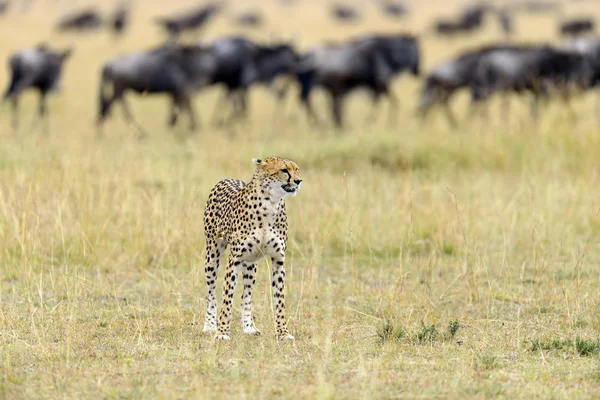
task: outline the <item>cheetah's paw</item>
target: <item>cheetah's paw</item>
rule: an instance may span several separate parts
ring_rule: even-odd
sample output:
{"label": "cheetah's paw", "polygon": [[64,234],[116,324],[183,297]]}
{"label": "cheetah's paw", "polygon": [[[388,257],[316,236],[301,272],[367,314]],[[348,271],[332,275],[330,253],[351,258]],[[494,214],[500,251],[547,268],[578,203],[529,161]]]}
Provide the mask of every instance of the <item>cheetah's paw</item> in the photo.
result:
{"label": "cheetah's paw", "polygon": [[247,327],[243,329],[243,333],[247,335],[252,335],[256,336],[261,335],[261,331],[259,330],[255,327]]}
{"label": "cheetah's paw", "polygon": [[286,332],[278,335],[278,340],[283,341],[293,341],[296,339],[292,335]]}
{"label": "cheetah's paw", "polygon": [[215,336],[215,340],[222,341],[230,341],[231,338],[230,337],[228,334],[219,334]]}

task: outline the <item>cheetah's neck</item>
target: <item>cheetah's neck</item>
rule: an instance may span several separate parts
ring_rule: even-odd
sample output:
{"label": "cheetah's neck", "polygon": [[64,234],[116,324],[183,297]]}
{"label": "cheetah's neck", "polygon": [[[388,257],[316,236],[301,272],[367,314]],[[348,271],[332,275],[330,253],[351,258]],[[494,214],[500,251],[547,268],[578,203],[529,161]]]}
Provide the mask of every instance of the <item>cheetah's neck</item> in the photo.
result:
{"label": "cheetah's neck", "polygon": [[281,191],[275,191],[265,182],[255,175],[245,188],[247,191],[246,195],[250,203],[251,204],[258,203],[257,208],[264,217],[275,217],[283,208],[285,194]]}

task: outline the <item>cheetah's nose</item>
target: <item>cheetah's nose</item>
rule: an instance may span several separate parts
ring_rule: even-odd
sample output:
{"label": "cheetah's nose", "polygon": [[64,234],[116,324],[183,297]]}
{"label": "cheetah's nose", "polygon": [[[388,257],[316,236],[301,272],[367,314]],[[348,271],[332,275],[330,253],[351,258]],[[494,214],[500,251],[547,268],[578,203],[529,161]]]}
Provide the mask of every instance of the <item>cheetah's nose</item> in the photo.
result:
{"label": "cheetah's nose", "polygon": [[298,179],[293,181],[298,185],[303,181],[300,179]]}

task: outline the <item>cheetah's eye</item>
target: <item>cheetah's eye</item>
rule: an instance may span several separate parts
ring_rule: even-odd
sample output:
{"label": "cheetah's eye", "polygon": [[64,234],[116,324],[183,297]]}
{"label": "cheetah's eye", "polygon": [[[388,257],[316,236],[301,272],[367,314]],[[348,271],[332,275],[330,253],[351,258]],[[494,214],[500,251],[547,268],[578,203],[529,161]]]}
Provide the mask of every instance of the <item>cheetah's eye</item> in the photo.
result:
{"label": "cheetah's eye", "polygon": [[289,173],[288,169],[286,168],[287,169],[283,169],[280,171],[287,174],[288,173]]}

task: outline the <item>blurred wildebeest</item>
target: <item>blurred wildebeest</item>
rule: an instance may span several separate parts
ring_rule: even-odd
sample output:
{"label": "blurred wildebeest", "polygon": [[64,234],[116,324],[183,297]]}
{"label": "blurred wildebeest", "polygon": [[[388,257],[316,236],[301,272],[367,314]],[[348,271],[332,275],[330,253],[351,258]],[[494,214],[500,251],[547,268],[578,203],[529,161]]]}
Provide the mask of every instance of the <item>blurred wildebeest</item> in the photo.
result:
{"label": "blurred wildebeest", "polygon": [[342,4],[333,4],[331,7],[331,13],[334,18],[341,21],[352,22],[356,21],[361,17],[358,11],[352,7],[348,5]]}
{"label": "blurred wildebeest", "polygon": [[477,65],[476,82],[473,94],[475,101],[480,102],[488,98],[495,92],[529,93],[533,95],[531,106],[532,117],[536,120],[538,113],[538,104],[540,99],[546,99],[555,92],[568,105],[573,90],[584,90],[590,87],[593,77],[593,65],[586,57],[576,52],[558,49],[548,46],[524,46],[489,53],[481,57]]}
{"label": "blurred wildebeest", "polygon": [[40,95],[38,110],[38,117],[41,119],[45,117],[47,113],[46,104],[46,98],[49,92],[57,91],[60,87],[60,82],[61,74],[64,62],[72,54],[72,49],[58,50],[52,50],[45,44],[41,44],[36,47],[19,51],[13,54],[9,60],[9,68],[11,72],[11,77],[9,85],[3,97],[4,101],[10,100],[12,104],[12,123],[13,129],[17,129],[18,125],[18,105],[19,97],[23,91],[29,88],[33,88],[38,90]]}
{"label": "blurred wildebeest", "polygon": [[486,14],[494,9],[486,4],[476,4],[465,9],[454,19],[443,19],[436,22],[434,28],[437,33],[441,35],[451,35],[473,31],[480,28],[482,25]]}
{"label": "blurred wildebeest", "polygon": [[127,27],[129,21],[130,7],[124,3],[121,3],[115,10],[110,18],[110,24],[113,31],[116,35],[121,35]]}
{"label": "blurred wildebeest", "polygon": [[521,10],[530,13],[544,13],[557,11],[560,7],[559,1],[535,0],[529,0],[515,3],[512,7],[515,10]]}
{"label": "blurred wildebeest", "polygon": [[361,87],[368,88],[372,93],[375,106],[382,96],[387,96],[390,101],[390,118],[394,115],[397,102],[396,98],[389,88],[391,80],[403,71],[408,70],[415,76],[419,74],[420,58],[418,39],[412,36],[404,35],[391,35],[389,36],[368,36],[348,43],[323,45],[314,48],[304,55],[297,72],[297,77],[301,87],[300,97],[311,121],[316,121],[316,117],[310,102],[310,93],[314,87],[319,86],[325,89],[331,97],[331,108],[334,121],[337,127],[341,127],[343,122],[342,109],[342,102],[345,96],[354,89]]}
{"label": "blurred wildebeest", "polygon": [[475,76],[480,59],[486,54],[501,50],[514,48],[514,46],[498,45],[488,46],[462,54],[456,58],[445,62],[435,67],[427,74],[421,94],[419,113],[423,118],[429,113],[434,106],[441,106],[445,112],[448,119],[452,125],[456,125],[456,120],[450,108],[449,101],[454,94],[459,90],[465,88],[473,89],[475,85]]}
{"label": "blurred wildebeest", "polygon": [[190,96],[196,90],[207,83],[208,74],[214,70],[213,58],[206,56],[211,52],[211,48],[195,45],[193,46],[166,46],[144,52],[137,52],[117,57],[103,66],[101,75],[100,96],[100,105],[98,123],[99,129],[108,115],[112,105],[117,100],[121,101],[125,118],[129,122],[135,122],[131,113],[124,95],[126,91],[130,90],[140,93],[168,93],[172,98],[173,107],[169,121],[169,126],[174,126],[177,122],[179,108],[187,111],[190,119],[190,129],[195,131],[197,123]]}
{"label": "blurred wildebeest", "polygon": [[185,31],[191,31],[200,29],[213,17],[219,12],[222,6],[212,3],[201,7],[181,14],[176,16],[166,17],[159,17],[155,19],[155,22],[162,26],[167,32],[172,39],[175,38]]}
{"label": "blurred wildebeest", "polygon": [[254,27],[258,27],[262,25],[264,21],[262,16],[260,12],[256,11],[247,11],[239,14],[234,18],[234,24],[241,26]]}
{"label": "blurred wildebeest", "polygon": [[[266,84],[272,87],[276,78],[283,75],[293,75],[299,58],[292,46],[288,44],[262,45],[241,37],[219,38],[211,43],[212,53],[214,58],[215,68],[209,79],[209,85],[224,85],[226,90],[224,99],[230,99],[234,108],[230,120],[231,121],[238,117],[246,117],[247,105],[247,91],[252,84],[261,83]],[[213,121],[220,109],[222,109],[220,100],[214,112]],[[283,96],[283,92],[278,95]]]}
{"label": "blurred wildebeest", "polygon": [[[592,65],[593,71],[590,87],[594,87],[598,88],[600,85],[600,38],[596,37],[580,37],[571,40],[564,44],[562,48],[582,55],[586,57]],[[600,91],[599,89],[598,94],[597,108],[598,107],[597,115],[600,119]]]}
{"label": "blurred wildebeest", "polygon": [[595,28],[595,24],[592,18],[579,18],[571,20],[562,22],[559,27],[559,31],[561,35],[568,36],[576,36],[584,34],[593,32]]}
{"label": "blurred wildebeest", "polygon": [[0,15],[2,15],[6,13],[9,9],[10,4],[8,0],[4,0],[0,1]]}
{"label": "blurred wildebeest", "polygon": [[[135,53],[119,57],[104,66],[102,77],[99,124],[105,119],[113,102],[119,99],[122,103],[125,116],[129,122],[133,120],[124,97],[124,92],[129,89],[141,93],[169,93],[173,99],[169,123],[172,127],[176,124],[179,109],[186,109],[190,117],[190,129],[196,129],[196,120],[190,100],[192,93],[205,86],[223,84],[226,89],[226,97],[233,101],[235,117],[246,112],[246,92],[251,84],[259,82],[269,83],[279,75],[287,73],[291,74],[297,62],[297,57],[291,46],[283,45],[269,47],[257,45],[244,38],[226,38],[216,40],[212,43],[193,46],[167,46],[147,52]],[[220,103],[215,110],[220,110]]]}
{"label": "blurred wildebeest", "polygon": [[508,9],[504,8],[505,9],[498,9],[496,12],[501,30],[507,35],[513,34],[514,29],[513,18],[512,14]]}
{"label": "blurred wildebeest", "polygon": [[408,13],[408,9],[403,3],[391,0],[385,0],[381,5],[382,12],[386,15],[393,18],[399,18],[404,16]]}
{"label": "blurred wildebeest", "polygon": [[94,30],[101,27],[103,23],[103,19],[97,11],[93,9],[87,9],[63,16],[58,23],[56,29],[60,31],[70,31],[68,30],[79,31]]}

